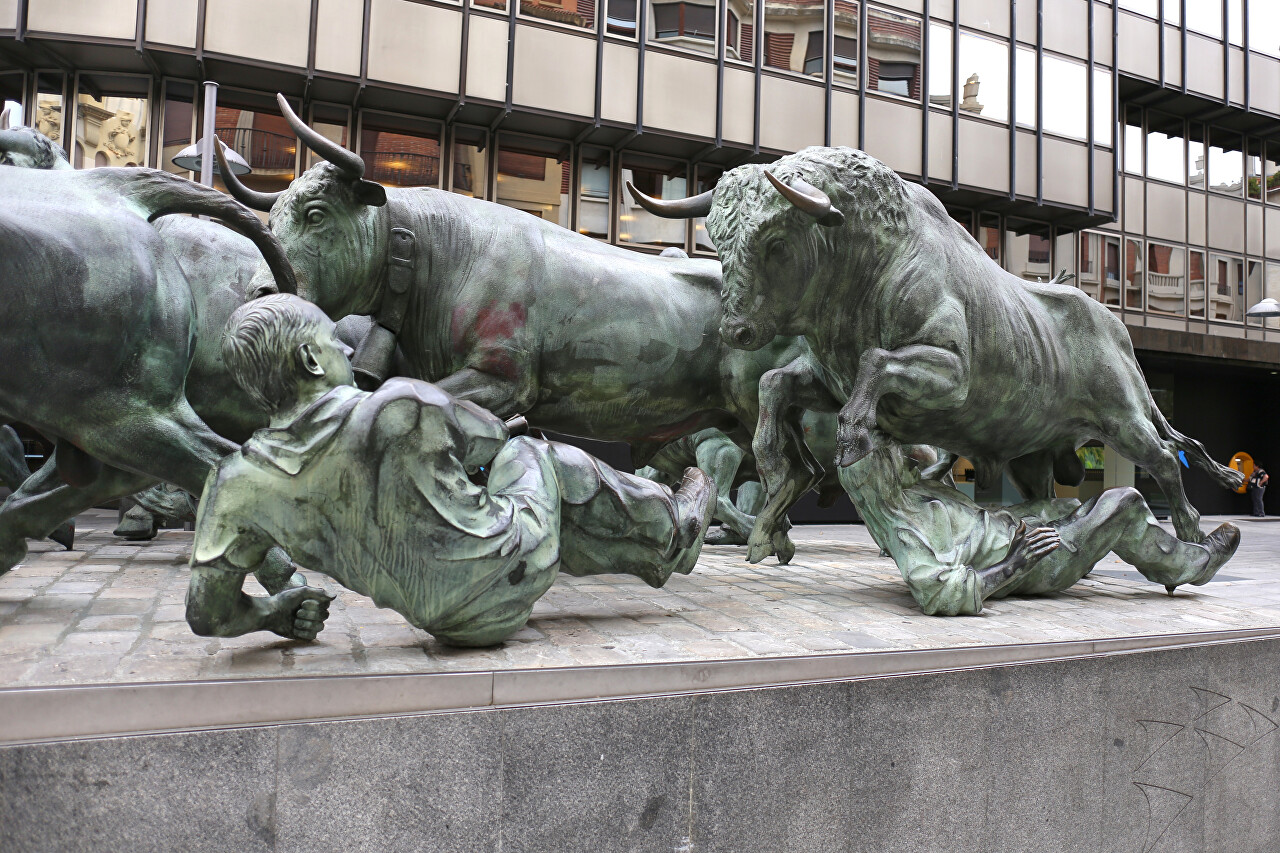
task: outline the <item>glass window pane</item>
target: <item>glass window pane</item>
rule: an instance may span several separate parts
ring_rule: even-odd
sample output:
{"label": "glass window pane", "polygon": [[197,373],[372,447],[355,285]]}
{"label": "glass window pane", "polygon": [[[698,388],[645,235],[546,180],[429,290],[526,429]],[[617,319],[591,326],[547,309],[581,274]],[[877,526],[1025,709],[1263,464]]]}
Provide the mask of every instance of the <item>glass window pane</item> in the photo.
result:
{"label": "glass window pane", "polygon": [[660,199],[679,199],[687,197],[686,165],[677,161],[664,161],[639,155],[622,155],[620,185],[622,189],[617,238],[619,243],[684,247],[686,242],[686,221],[659,218],[642,209],[625,188],[628,180],[641,192]]}
{"label": "glass window pane", "polygon": [[487,165],[485,147],[487,143],[485,131],[477,128],[459,127],[453,130],[454,139],[451,155],[451,171],[450,188],[452,192],[483,199],[487,197]]}
{"label": "glass window pane", "polygon": [[637,29],[637,0],[606,0],[607,32],[613,35],[634,37]]}
{"label": "glass window pane", "polygon": [[1110,72],[1095,66],[1094,73],[1094,140],[1097,145],[1111,146],[1113,129],[1115,122],[1112,106],[1112,81]]}
{"label": "glass window pane", "polygon": [[1243,46],[1243,15],[1242,0],[1227,0],[1228,24],[1228,34],[1230,43],[1239,46]]}
{"label": "glass window pane", "polygon": [[578,215],[578,232],[589,236],[607,240],[609,235],[611,193],[610,176],[611,171],[610,150],[603,148],[583,147],[580,152]]}
{"label": "glass window pane", "polygon": [[1125,241],[1124,298],[1124,305],[1127,310],[1139,311],[1143,310],[1143,300],[1145,261],[1143,256],[1141,242],[1130,239]]}
{"label": "glass window pane", "polygon": [[1269,142],[1266,149],[1267,157],[1262,163],[1262,183],[1265,187],[1263,194],[1267,201],[1274,204],[1280,204],[1280,142]]}
{"label": "glass window pane", "polygon": [[1000,41],[963,32],[960,37],[960,77],[963,82],[963,95],[959,110],[1003,122],[1008,121],[1008,74],[1009,70],[1008,45]]}
{"label": "glass window pane", "polygon": [[176,165],[172,161],[183,149],[195,141],[195,84],[177,81],[166,81],[165,86],[161,133],[162,139],[159,168],[188,177],[197,178],[193,173]]}
{"label": "glass window pane", "polygon": [[594,30],[595,22],[595,0],[536,0],[536,2],[521,2],[519,8],[520,15],[583,29]]}
{"label": "glass window pane", "polygon": [[[297,140],[287,120],[280,114],[274,97],[265,94],[245,92],[223,88],[218,91],[215,132],[220,140],[249,163],[252,172],[239,178],[250,188],[263,192],[273,192],[285,189],[295,176]],[[225,190],[220,178],[215,177],[214,186]]]}
{"label": "glass window pane", "polygon": [[1180,184],[1184,182],[1185,171],[1183,126],[1181,119],[1148,111],[1148,129],[1146,137],[1146,157],[1147,173],[1149,177]]}
{"label": "glass window pane", "polygon": [[1192,318],[1205,318],[1207,295],[1205,254],[1201,251],[1191,249],[1188,253],[1188,316]]}
{"label": "glass window pane", "polygon": [[[1262,299],[1264,288],[1263,274],[1264,266],[1260,261],[1248,260],[1245,265],[1244,304],[1246,308],[1255,304]],[[1263,318],[1246,318],[1249,325],[1261,326]]]}
{"label": "glass window pane", "polygon": [[148,158],[149,98],[150,78],[81,74],[78,79],[80,90],[77,94],[72,163],[78,168],[92,168],[104,166],[145,166]]}
{"label": "glass window pane", "polygon": [[[1264,286],[1264,296],[1280,300],[1280,262],[1267,262],[1266,267],[1266,278]],[[1270,329],[1280,329],[1280,318],[1266,318],[1266,327]]]}
{"label": "glass window pane", "polygon": [[1240,196],[1243,186],[1243,164],[1242,141],[1240,135],[1214,129],[1210,135],[1209,160],[1209,190],[1222,194]]}
{"label": "glass window pane", "polygon": [[[1067,231],[1057,232],[1054,239],[1052,269],[1056,275],[1061,272],[1071,275],[1076,274],[1075,233]],[[1069,283],[1076,284],[1074,277]]]}
{"label": "glass window pane", "polygon": [[950,109],[952,102],[952,39],[953,31],[951,26],[931,23],[930,28],[928,93],[929,104]]}
{"label": "glass window pane", "polygon": [[439,127],[406,118],[365,113],[362,119],[360,153],[366,165],[365,177],[386,186],[405,187],[439,187],[441,172],[441,147]]}
{"label": "glass window pane", "polygon": [[[1043,57],[1043,79],[1042,90],[1044,131],[1082,139],[1087,139],[1087,103],[1088,91],[1086,66],[1048,55]],[[1110,88],[1095,94],[1109,105],[1110,101]],[[1100,128],[1095,117],[1095,132],[1101,131],[1107,134],[1109,143],[1109,131],[1105,121]]]}
{"label": "glass window pane", "polygon": [[1188,186],[1201,190],[1207,189],[1206,170],[1207,165],[1205,151],[1204,126],[1193,122],[1189,127],[1188,136]]}
{"label": "glass window pane", "polygon": [[1051,264],[1051,242],[1049,238],[1050,229],[1047,224],[1027,222],[1010,218],[1006,220],[1005,246],[1006,254],[1006,270],[1025,280],[1041,282],[1048,281],[1054,274]]}
{"label": "glass window pane", "polygon": [[1248,18],[1250,50],[1280,58],[1280,28],[1276,24],[1276,10],[1275,5],[1264,0],[1252,0],[1249,5]]}
{"label": "glass window pane", "polygon": [[1118,307],[1120,303],[1120,238],[1096,232],[1081,232],[1079,242],[1078,284],[1091,297],[1104,304]]}
{"label": "glass window pane", "polygon": [[848,0],[835,0],[834,18],[835,24],[835,33],[833,39],[833,82],[853,87],[858,86],[858,75],[860,51],[858,38],[859,34],[859,4]]}
{"label": "glass window pane", "polygon": [[[696,172],[696,179],[693,194],[698,194],[713,189],[723,173],[723,169],[714,166],[698,165]],[[715,252],[716,250],[707,230],[705,218],[698,218],[693,220],[694,236],[694,249],[700,251]]]}
{"label": "glass window pane", "polygon": [[1003,260],[1001,248],[1002,234],[999,215],[982,213],[978,218],[978,227],[976,237],[979,244],[989,257],[1003,266]]}
{"label": "glass window pane", "polygon": [[1239,323],[1243,319],[1244,305],[1244,261],[1239,258],[1210,254],[1208,298],[1208,318],[1212,320]]}
{"label": "glass window pane", "polygon": [[[342,106],[318,103],[313,105],[310,126],[326,138],[350,150],[354,150],[354,146],[349,137],[350,114],[348,108]],[[307,169],[323,161],[321,157],[307,148],[305,163]]]}
{"label": "glass window pane", "polygon": [[1124,130],[1124,170],[1132,174],[1139,175],[1143,174],[1143,167],[1142,146],[1143,138],[1141,110],[1131,107],[1126,110],[1126,116]]}
{"label": "glass window pane", "polygon": [[[1037,76],[1036,69],[1036,59],[1034,50],[1018,46],[1015,56],[1016,67],[1015,72],[1016,93],[1015,108],[1015,119],[1018,125],[1026,127],[1035,127],[1036,121]],[[1046,121],[1054,103],[1052,99],[1045,99]],[[1054,98],[1059,97],[1059,93],[1054,92]],[[1049,67],[1046,60],[1046,74]]]}
{"label": "glass window pane", "polygon": [[755,52],[754,0],[728,0],[724,35],[726,50],[726,58],[750,64],[754,62]]}
{"label": "glass window pane", "polygon": [[1157,0],[1118,0],[1118,4],[1120,8],[1125,9],[1154,18],[1158,15],[1158,4]]}
{"label": "glass window pane", "polygon": [[868,81],[871,90],[916,100],[920,99],[922,42],[922,24],[920,19],[908,15],[876,9],[868,9]]}
{"label": "glass window pane", "polygon": [[1147,245],[1146,293],[1146,308],[1148,312],[1181,317],[1185,315],[1185,306],[1187,294],[1187,271],[1185,265],[1185,252],[1183,248],[1151,243]]}
{"label": "glass window pane", "polygon": [[1186,24],[1187,28],[1214,38],[1222,38],[1222,21],[1223,9],[1222,0],[1186,0]]}
{"label": "glass window pane", "polygon": [[791,0],[785,4],[769,3],[764,6],[764,47],[763,60],[765,67],[794,72],[823,74],[825,33],[825,6],[823,0]]}
{"label": "glass window pane", "polygon": [[34,125],[37,130],[60,145],[62,144],[63,109],[63,77],[59,74],[42,73],[38,75]]}
{"label": "glass window pane", "polygon": [[715,54],[716,22],[716,0],[680,0],[680,2],[657,2],[650,4],[650,41],[672,47],[677,47],[709,54]]}
{"label": "glass window pane", "polygon": [[569,194],[571,175],[568,143],[500,136],[496,164],[496,186],[495,201],[569,228]]}
{"label": "glass window pane", "polygon": [[506,4],[505,0],[472,0],[472,4],[483,8],[501,11],[506,11]]}

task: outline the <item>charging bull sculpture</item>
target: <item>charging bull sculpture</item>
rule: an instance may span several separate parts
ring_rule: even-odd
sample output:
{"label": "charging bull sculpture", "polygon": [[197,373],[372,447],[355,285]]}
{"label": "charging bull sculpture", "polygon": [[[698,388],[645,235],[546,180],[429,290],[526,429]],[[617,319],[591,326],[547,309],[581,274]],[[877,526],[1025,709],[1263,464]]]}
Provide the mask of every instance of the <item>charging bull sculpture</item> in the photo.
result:
{"label": "charging bull sculpture", "polygon": [[[1053,497],[1054,480],[1075,485],[1084,475],[1074,450],[1088,440],[1100,440],[1152,474],[1166,495],[1180,540],[1202,542],[1198,514],[1184,495],[1178,451],[1227,489],[1238,486],[1240,475],[1211,459],[1201,444],[1174,430],[1155,406],[1122,323],[1104,307],[1073,287],[1027,282],[1000,268],[924,187],[908,183],[870,155],[849,148],[810,148],[766,166],[746,165],[726,173],[714,189],[689,199],[666,201],[635,195],[650,212],[667,217],[704,217],[724,267],[722,338],[733,347],[750,350],[767,345],[776,335],[805,335],[821,368],[812,387],[828,391],[825,408],[839,411],[838,463],[845,467],[869,454],[883,433],[903,444],[933,444],[972,460],[980,486],[993,482],[1004,469],[1026,499]],[[766,556],[755,537],[749,560]],[[783,506],[768,506],[761,516],[786,512]],[[771,505],[779,490],[766,476]]]}
{"label": "charging bull sculpture", "polygon": [[[781,341],[750,353],[728,347],[720,339],[720,266],[712,260],[649,256],[599,242],[505,206],[430,188],[387,189],[364,178],[364,160],[305,125],[281,96],[279,106],[301,142],[324,159],[279,193],[259,193],[226,176],[227,189],[247,206],[270,212],[269,226],[287,251],[302,294],[333,318],[372,313],[378,324],[358,349],[352,364],[374,384],[389,373],[391,354],[399,348],[401,371],[507,418],[522,413],[534,427],[590,438],[630,442],[635,466],[642,467],[661,446],[678,437],[710,427],[720,428],[746,449],[758,418],[757,399],[760,375],[794,360],[803,342]],[[785,562],[794,550],[780,520],[757,535]],[[801,495],[816,478],[807,471],[797,473]]]}
{"label": "charging bull sculpture", "polygon": [[[65,519],[103,499],[128,495],[160,479],[198,493],[211,466],[238,445],[215,433],[189,404],[184,389],[196,346],[200,306],[176,257],[151,220],[172,213],[206,214],[245,236],[269,264],[268,289],[295,290],[293,276],[279,244],[252,213],[218,192],[164,172],[148,169],[47,170],[21,168],[0,170],[0,300],[6,305],[6,322],[0,332],[0,355],[7,368],[0,377],[0,416],[27,423],[56,442],[55,459],[27,480],[0,509],[0,573],[26,556],[25,538],[43,538]],[[219,227],[205,223],[174,228]]]}

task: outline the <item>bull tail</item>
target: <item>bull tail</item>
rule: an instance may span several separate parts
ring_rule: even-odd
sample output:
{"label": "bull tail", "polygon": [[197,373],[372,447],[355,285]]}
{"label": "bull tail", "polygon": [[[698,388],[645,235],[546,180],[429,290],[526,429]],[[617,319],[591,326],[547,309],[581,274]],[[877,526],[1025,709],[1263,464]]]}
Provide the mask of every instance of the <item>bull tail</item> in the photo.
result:
{"label": "bull tail", "polygon": [[90,174],[97,179],[113,182],[118,193],[150,222],[167,215],[186,214],[207,216],[252,241],[268,264],[280,293],[297,294],[296,277],[283,247],[266,226],[251,210],[223,193],[164,171],[145,168],[93,170]]}
{"label": "bull tail", "polygon": [[1149,402],[1152,421],[1160,438],[1184,453],[1188,462],[1204,471],[1222,487],[1234,491],[1243,481],[1243,473],[1219,463],[1211,457],[1200,442],[1185,435],[1174,429],[1165,418],[1149,395]]}

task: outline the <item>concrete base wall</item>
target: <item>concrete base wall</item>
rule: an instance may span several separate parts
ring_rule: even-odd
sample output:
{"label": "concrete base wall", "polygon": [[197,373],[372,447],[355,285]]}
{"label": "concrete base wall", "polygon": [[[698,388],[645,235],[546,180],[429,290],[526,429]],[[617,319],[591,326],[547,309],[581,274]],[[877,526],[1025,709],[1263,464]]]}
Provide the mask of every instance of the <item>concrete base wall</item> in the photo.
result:
{"label": "concrete base wall", "polygon": [[1280,641],[1275,639],[946,673],[692,695],[19,745],[0,748],[0,837],[5,853],[40,850],[221,851],[665,851],[743,853],[747,851],[981,851],[1174,853],[1280,851]]}

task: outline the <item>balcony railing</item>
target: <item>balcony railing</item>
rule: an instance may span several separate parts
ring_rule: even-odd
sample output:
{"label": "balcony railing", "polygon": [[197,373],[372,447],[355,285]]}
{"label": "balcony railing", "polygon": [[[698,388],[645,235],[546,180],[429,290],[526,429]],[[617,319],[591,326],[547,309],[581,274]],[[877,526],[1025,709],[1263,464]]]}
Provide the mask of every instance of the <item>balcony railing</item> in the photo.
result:
{"label": "balcony railing", "polygon": [[234,127],[221,127],[214,130],[221,141],[246,160],[255,172],[293,172],[295,165],[296,139],[290,136],[252,128]]}

